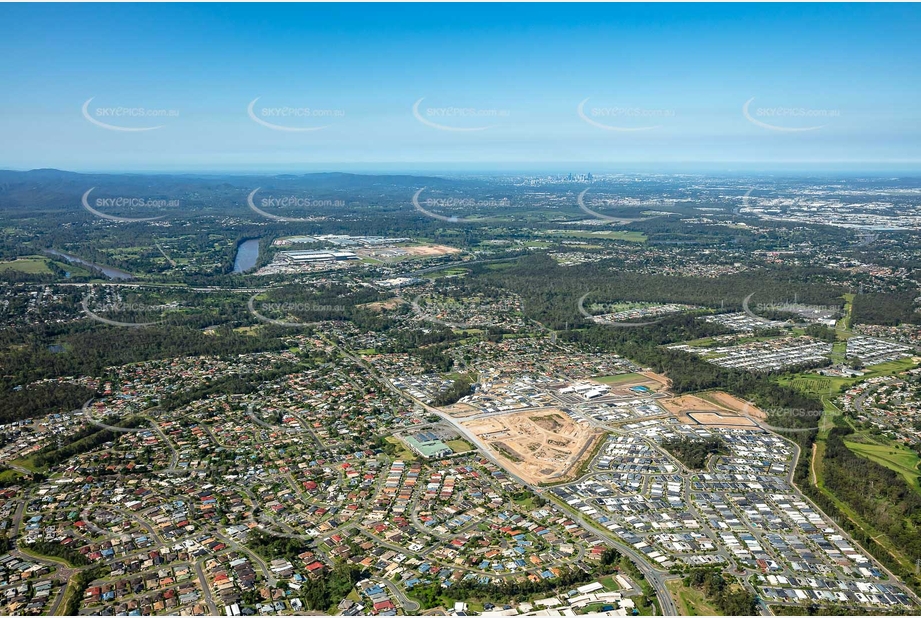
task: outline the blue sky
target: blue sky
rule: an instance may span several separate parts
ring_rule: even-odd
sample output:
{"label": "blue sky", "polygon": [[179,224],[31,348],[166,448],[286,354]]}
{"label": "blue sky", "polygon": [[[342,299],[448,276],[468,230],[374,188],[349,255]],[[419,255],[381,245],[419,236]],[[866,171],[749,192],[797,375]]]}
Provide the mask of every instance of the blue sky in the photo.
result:
{"label": "blue sky", "polygon": [[[921,169],[921,47],[917,43],[921,9],[918,5],[725,5],[476,4],[210,5],[18,5],[2,4],[0,19],[7,27],[0,41],[0,169],[51,167],[81,171],[153,171],[472,170],[570,170],[576,163],[596,169],[706,167],[720,168]],[[144,109],[143,115],[112,115],[115,108]]]}

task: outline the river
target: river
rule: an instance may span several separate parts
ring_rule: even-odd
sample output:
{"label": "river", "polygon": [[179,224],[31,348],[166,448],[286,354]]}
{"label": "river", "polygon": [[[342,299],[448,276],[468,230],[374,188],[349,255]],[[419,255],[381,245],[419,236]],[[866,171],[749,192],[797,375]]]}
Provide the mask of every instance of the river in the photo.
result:
{"label": "river", "polygon": [[254,268],[259,256],[259,239],[248,239],[238,245],[233,268],[233,273],[242,273]]}
{"label": "river", "polygon": [[134,278],[132,274],[113,267],[100,265],[90,262],[78,257],[51,249],[44,249],[45,253],[59,257],[70,263],[76,263],[87,267],[92,270],[96,270],[102,272],[108,278],[114,280],[129,280]]}

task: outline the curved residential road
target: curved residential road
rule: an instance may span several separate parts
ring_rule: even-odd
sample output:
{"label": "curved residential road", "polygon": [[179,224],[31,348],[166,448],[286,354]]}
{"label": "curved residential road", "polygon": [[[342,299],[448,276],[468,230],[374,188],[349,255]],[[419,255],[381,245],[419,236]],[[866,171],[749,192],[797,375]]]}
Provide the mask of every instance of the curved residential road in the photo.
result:
{"label": "curved residential road", "polygon": [[417,602],[410,599],[393,583],[385,579],[379,579],[373,578],[372,581],[385,585],[392,594],[402,605],[406,615],[411,615],[416,613],[420,608],[420,604]]}
{"label": "curved residential road", "polygon": [[245,554],[248,558],[256,563],[262,571],[269,586],[273,587],[277,586],[277,580],[263,559],[250,549],[223,535],[214,532],[213,536],[221,540],[226,545],[241,553]]}
{"label": "curved residential road", "polygon": [[203,559],[196,562],[194,566],[202,588],[204,599],[207,604],[212,615],[219,615],[217,607],[213,600],[210,587],[208,583],[208,580],[203,571],[201,563]]}
{"label": "curved residential road", "polygon": [[600,528],[592,522],[584,518],[581,514],[575,516],[571,510],[565,512],[587,529],[592,531],[609,546],[626,555],[633,561],[656,592],[663,614],[667,616],[679,616],[678,609],[670,593],[665,585],[665,579],[675,579],[679,576],[664,576],[649,565],[645,557],[634,549],[619,541],[614,541],[606,533],[602,533]]}

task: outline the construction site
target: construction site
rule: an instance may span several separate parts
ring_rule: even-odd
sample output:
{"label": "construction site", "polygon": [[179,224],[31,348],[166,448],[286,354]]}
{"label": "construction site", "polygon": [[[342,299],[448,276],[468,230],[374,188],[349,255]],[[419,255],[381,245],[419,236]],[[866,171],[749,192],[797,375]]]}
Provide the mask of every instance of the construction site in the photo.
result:
{"label": "construction site", "polygon": [[538,410],[483,416],[461,422],[472,433],[511,471],[527,482],[534,484],[558,483],[574,478],[582,463],[592,456],[604,433],[591,425],[574,422],[567,414],[556,408],[546,408]]}

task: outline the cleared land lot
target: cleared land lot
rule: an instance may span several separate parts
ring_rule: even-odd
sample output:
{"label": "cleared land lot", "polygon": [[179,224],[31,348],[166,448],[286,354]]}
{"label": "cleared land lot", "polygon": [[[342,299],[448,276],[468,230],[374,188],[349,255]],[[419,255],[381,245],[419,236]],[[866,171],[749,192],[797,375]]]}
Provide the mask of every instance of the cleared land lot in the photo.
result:
{"label": "cleared land lot", "polygon": [[691,412],[686,415],[697,424],[709,426],[715,426],[742,429],[754,429],[758,426],[750,419],[736,415],[727,415],[709,412]]}
{"label": "cleared land lot", "polygon": [[658,403],[675,416],[680,422],[691,425],[703,425],[729,427],[744,429],[758,427],[750,418],[765,419],[765,414],[758,408],[722,391],[713,391],[698,395],[687,395],[659,400]]}
{"label": "cleared land lot", "polygon": [[456,253],[460,252],[460,249],[443,245],[417,245],[400,247],[410,255],[417,256],[426,256],[426,257],[443,255]]}
{"label": "cleared land lot", "polygon": [[578,424],[562,411],[550,408],[485,417],[462,422],[506,467],[526,481],[533,484],[561,482],[578,471],[580,462],[591,455],[603,432],[587,424]]}

